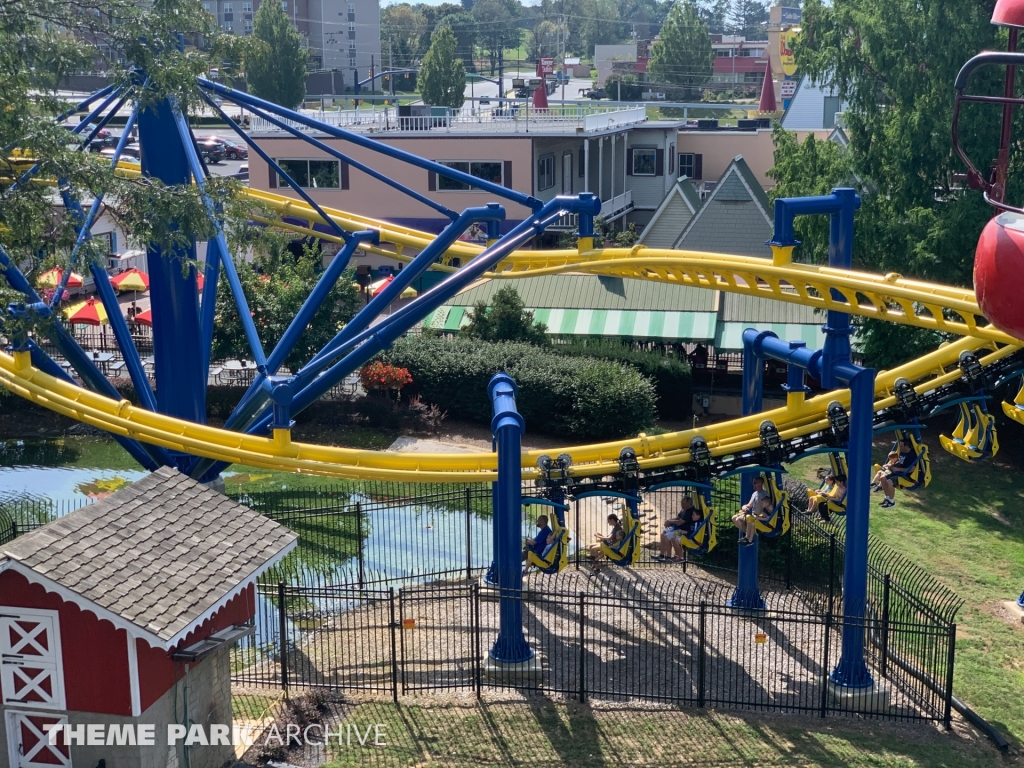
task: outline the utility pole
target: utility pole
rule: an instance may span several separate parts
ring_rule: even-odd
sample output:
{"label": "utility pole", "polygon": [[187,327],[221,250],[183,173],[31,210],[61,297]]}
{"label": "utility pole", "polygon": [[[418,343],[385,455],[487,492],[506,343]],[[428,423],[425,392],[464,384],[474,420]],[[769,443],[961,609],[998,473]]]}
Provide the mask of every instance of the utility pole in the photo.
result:
{"label": "utility pole", "polygon": [[503,77],[504,59],[503,55],[504,49],[504,37],[502,33],[500,44],[499,42],[498,69],[498,103],[499,113],[502,108],[503,86]]}
{"label": "utility pole", "polygon": [[562,111],[564,115],[565,107],[566,67],[565,63],[566,53],[566,35],[567,29],[565,16],[563,14],[562,18],[561,29],[560,29],[562,40],[562,88],[561,99],[563,103],[562,106]]}

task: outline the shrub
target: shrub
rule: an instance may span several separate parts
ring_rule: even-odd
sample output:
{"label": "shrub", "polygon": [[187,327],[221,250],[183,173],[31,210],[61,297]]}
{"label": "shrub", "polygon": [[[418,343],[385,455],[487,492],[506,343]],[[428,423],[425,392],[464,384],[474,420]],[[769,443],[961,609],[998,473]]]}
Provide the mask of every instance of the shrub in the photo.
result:
{"label": "shrub", "polygon": [[554,434],[595,439],[608,439],[634,435],[650,426],[654,422],[656,397],[653,384],[631,366],[588,358],[568,358],[528,344],[516,343],[489,343],[463,338],[450,339],[418,336],[400,339],[382,358],[386,363],[408,368],[415,380],[408,394],[418,394],[451,416],[485,424],[491,423],[491,405],[487,395],[487,384],[495,372],[505,371],[514,378],[519,388],[517,405],[529,429]]}
{"label": "shrub", "polygon": [[550,342],[546,334],[547,329],[546,324],[535,322],[533,311],[528,311],[514,286],[505,286],[497,291],[492,298],[490,308],[485,301],[478,302],[469,312],[470,321],[460,332],[464,336],[490,342],[508,341],[529,343],[538,346],[548,346]]}
{"label": "shrub", "polygon": [[384,363],[380,361],[374,361],[362,368],[359,375],[362,386],[368,393],[383,394],[393,391],[400,393],[402,388],[410,384],[413,380],[408,369]]}
{"label": "shrub", "polygon": [[633,366],[654,383],[657,399],[657,412],[661,418],[679,420],[686,418],[690,414],[692,402],[692,379],[690,365],[685,358],[670,356],[656,350],[652,351],[637,349],[630,345],[614,340],[587,339],[553,344],[550,349],[554,353],[571,357],[590,357]]}

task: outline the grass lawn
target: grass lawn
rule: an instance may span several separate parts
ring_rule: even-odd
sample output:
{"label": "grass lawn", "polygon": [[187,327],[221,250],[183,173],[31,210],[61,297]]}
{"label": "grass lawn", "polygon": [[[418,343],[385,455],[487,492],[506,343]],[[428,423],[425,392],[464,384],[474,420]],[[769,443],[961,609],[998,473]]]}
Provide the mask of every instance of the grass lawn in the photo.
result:
{"label": "grass lawn", "polygon": [[971,731],[959,728],[948,733],[927,725],[871,722],[853,718],[821,719],[765,714],[724,713],[691,709],[629,709],[558,703],[539,698],[526,703],[490,702],[460,704],[365,704],[353,708],[344,719],[364,731],[370,724],[384,724],[381,746],[347,746],[335,750],[328,768],[351,766],[538,766],[921,766],[934,767],[1015,765],[1015,758],[1002,756]]}
{"label": "grass lawn", "polygon": [[[1016,600],[1024,586],[1024,483],[1016,464],[999,457],[971,465],[951,456],[939,447],[936,428],[924,432],[932,460],[932,484],[919,492],[898,492],[896,508],[880,509],[881,493],[872,494],[871,532],[967,600],[957,619],[958,623],[954,693],[1019,745],[1024,741],[1024,627],[1005,610],[1004,602]],[[816,485],[812,471],[823,463],[819,455],[791,466],[790,473]],[[1020,439],[1018,425],[1010,424],[1001,429],[1005,447]],[[891,443],[876,443],[876,461],[882,460]]]}

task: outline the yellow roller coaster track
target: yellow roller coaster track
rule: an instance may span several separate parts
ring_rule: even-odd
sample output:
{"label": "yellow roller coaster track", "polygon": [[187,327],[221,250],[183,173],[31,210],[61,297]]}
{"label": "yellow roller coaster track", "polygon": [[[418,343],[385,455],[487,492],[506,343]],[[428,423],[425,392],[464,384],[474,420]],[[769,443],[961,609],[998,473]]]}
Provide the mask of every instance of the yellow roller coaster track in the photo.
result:
{"label": "yellow roller coaster track", "polygon": [[[895,405],[893,387],[898,378],[908,378],[921,395],[961,377],[956,365],[961,351],[975,351],[985,366],[1017,351],[1020,342],[984,323],[973,294],[967,290],[886,276],[789,263],[787,252],[776,253],[776,260],[635,247],[631,249],[518,251],[500,264],[490,278],[523,278],[570,271],[664,282],[741,293],[948,332],[966,337],[891,371],[880,372],[876,381],[876,411]],[[273,438],[256,437],[179,420],[97,394],[33,369],[27,353],[0,354],[0,382],[11,391],[42,406],[113,433],[195,455],[233,463],[333,477],[441,482],[467,482],[496,480],[495,454],[430,454],[367,451],[291,442],[288,431],[278,431]],[[849,390],[841,390],[806,399],[792,396],[786,407],[694,430],[544,451],[571,454],[576,476],[604,475],[617,471],[619,450],[628,445],[636,451],[644,470],[688,462],[690,439],[700,434],[717,457],[759,446],[758,425],[767,418],[774,422],[785,440],[827,429],[826,406],[834,399],[849,408]],[[406,249],[418,251],[432,240],[433,235],[352,214],[325,209],[347,232],[376,228],[395,251],[376,246],[365,249],[407,261]],[[328,240],[340,239],[311,230],[320,217],[304,203],[267,192],[247,191],[249,197],[263,206],[259,221]],[[459,242],[448,253],[469,261],[482,251],[482,247]],[[533,477],[540,451],[523,452],[524,477]],[[307,221],[306,227],[280,221],[283,216]],[[833,299],[829,289],[836,289],[844,298]]]}

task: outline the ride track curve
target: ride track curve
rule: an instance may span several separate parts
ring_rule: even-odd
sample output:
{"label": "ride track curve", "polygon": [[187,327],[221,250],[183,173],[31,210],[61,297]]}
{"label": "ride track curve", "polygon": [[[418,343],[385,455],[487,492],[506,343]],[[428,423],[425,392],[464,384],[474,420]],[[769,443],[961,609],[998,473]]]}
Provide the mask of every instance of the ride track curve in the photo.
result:
{"label": "ride track curve", "polygon": [[[920,396],[958,380],[962,372],[955,367],[962,352],[975,352],[984,367],[994,364],[1020,351],[1019,341],[984,323],[972,291],[905,279],[896,274],[880,275],[789,262],[789,249],[773,259],[635,247],[628,249],[516,251],[482,277],[497,279],[521,279],[562,272],[578,272],[673,283],[746,294],[900,323],[965,336],[894,370],[879,372],[875,392],[875,413],[898,404],[893,390],[897,379],[907,378]],[[0,353],[0,383],[19,396],[70,417],[121,436],[223,462],[340,478],[432,482],[488,482],[496,479],[497,454],[435,454],[367,451],[292,442],[288,430],[276,430],[273,437],[260,437],[175,419],[62,381],[31,366],[29,352]],[[759,447],[759,425],[765,420],[773,421],[784,441],[829,429],[826,409],[833,400],[849,408],[849,390],[835,390],[807,399],[793,396],[785,407],[701,428],[653,436],[523,453],[523,477],[531,480],[537,475],[536,462],[542,453],[570,453],[575,478],[617,473],[619,452],[627,446],[635,451],[644,471],[688,463],[690,440],[700,435],[716,458]],[[264,223],[333,242],[341,239],[313,228],[323,218],[312,208],[291,198],[261,191],[245,191],[248,196],[277,217],[253,216]],[[345,231],[376,230],[395,250],[362,243],[362,249],[405,261],[404,248],[423,248],[434,235],[343,212],[323,209]],[[446,253],[470,260],[484,249],[459,242]],[[121,172],[132,174],[138,166],[120,165]],[[440,264],[433,268],[453,272],[457,269]]]}

